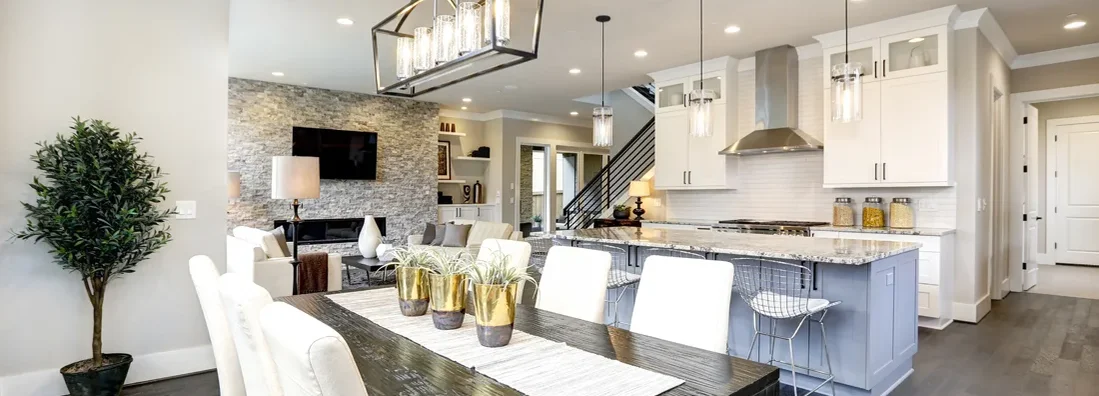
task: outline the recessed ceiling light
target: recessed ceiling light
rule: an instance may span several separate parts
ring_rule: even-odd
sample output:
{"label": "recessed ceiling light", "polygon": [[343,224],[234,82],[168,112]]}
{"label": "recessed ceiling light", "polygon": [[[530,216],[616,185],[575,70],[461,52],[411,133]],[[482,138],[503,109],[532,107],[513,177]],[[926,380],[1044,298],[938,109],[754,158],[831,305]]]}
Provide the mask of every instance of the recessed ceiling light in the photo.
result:
{"label": "recessed ceiling light", "polygon": [[577,116],[579,113],[577,111],[573,111],[569,113],[571,114],[569,115],[573,116]]}
{"label": "recessed ceiling light", "polygon": [[349,18],[340,18],[336,20],[338,24],[346,26],[349,26],[354,24],[353,20]]}
{"label": "recessed ceiling light", "polygon": [[513,84],[508,84],[510,85],[505,85],[504,88],[510,90],[514,90],[519,88],[518,86]]}
{"label": "recessed ceiling light", "polygon": [[467,106],[463,106],[462,105],[461,110],[468,110],[468,107]]}
{"label": "recessed ceiling light", "polygon": [[737,33],[741,31],[741,27],[734,25],[728,25],[724,30],[725,33],[730,34]]}
{"label": "recessed ceiling light", "polygon": [[284,76],[284,73],[282,72],[276,71],[271,73],[273,76],[280,77]]}
{"label": "recessed ceiling light", "polygon": [[577,68],[573,68],[569,70],[569,73],[574,75],[579,74],[581,73],[581,69]]}
{"label": "recessed ceiling light", "polygon": [[646,57],[648,55],[647,51],[643,50],[637,50],[634,54],[635,57],[640,58]]}
{"label": "recessed ceiling light", "polygon": [[531,120],[537,122],[541,120],[538,118],[532,118]]}
{"label": "recessed ceiling light", "polygon": [[907,42],[912,43],[917,43],[922,42],[926,39],[922,37],[917,37],[912,39],[911,39]]}
{"label": "recessed ceiling light", "polygon": [[467,97],[468,98],[462,98],[462,102],[468,103],[472,102],[472,99]]}
{"label": "recessed ceiling light", "polygon": [[1078,14],[1072,14],[1067,16],[1065,21],[1064,28],[1071,30],[1075,29],[1079,29],[1086,26],[1087,22],[1080,18]]}

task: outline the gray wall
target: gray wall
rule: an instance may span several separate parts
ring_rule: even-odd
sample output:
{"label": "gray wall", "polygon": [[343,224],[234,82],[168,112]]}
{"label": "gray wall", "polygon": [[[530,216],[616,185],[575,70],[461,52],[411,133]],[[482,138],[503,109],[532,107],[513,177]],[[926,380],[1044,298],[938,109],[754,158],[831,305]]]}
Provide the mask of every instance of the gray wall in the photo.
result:
{"label": "gray wall", "polygon": [[[321,180],[321,199],[304,200],[300,213],[303,218],[349,218],[369,215],[385,217],[387,226],[386,242],[401,242],[409,234],[421,232],[424,223],[436,220],[437,187],[434,158],[437,148],[439,121],[438,104],[356,93],[309,88],[241,79],[229,79],[229,96],[228,167],[242,173],[242,198],[229,206],[228,228],[240,225],[270,228],[275,219],[288,219],[292,214],[289,201],[270,199],[271,156],[291,155],[292,127],[297,126],[372,132],[378,132],[378,179],[374,181],[350,180]],[[327,251],[353,253],[354,244],[323,246]]]}
{"label": "gray wall", "polygon": [[617,154],[644,125],[653,118],[654,114],[631,97],[621,90],[615,90],[607,93],[607,99],[614,111],[614,124],[613,143],[611,149],[612,156]]}
{"label": "gray wall", "polygon": [[1082,60],[1011,70],[1011,83],[1015,92],[1026,92],[1099,83],[1099,58],[1091,58]]}
{"label": "gray wall", "polygon": [[[497,143],[502,147],[502,161],[500,165],[501,184],[509,187],[501,189],[502,197],[501,201],[502,221],[508,223],[517,224],[516,204],[520,201],[516,189],[511,187],[516,186],[519,156],[517,144],[519,138],[537,139],[539,143],[544,143],[553,146],[585,147],[591,144],[591,128],[529,121],[514,119],[502,118],[486,122],[486,138],[491,141],[498,125],[501,140]],[[549,180],[554,180],[555,174]]]}

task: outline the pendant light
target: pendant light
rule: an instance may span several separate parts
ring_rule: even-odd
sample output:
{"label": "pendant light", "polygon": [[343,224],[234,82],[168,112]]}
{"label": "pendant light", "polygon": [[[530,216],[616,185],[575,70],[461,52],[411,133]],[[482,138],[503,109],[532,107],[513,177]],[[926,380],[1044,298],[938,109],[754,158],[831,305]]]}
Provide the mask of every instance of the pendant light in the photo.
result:
{"label": "pendant light", "polygon": [[713,90],[705,89],[704,85],[703,52],[703,0],[699,0],[699,26],[700,30],[699,51],[699,59],[700,75],[697,89],[693,89],[689,94],[690,114],[689,112],[690,122],[689,135],[695,137],[709,137],[713,135],[713,126],[712,103],[716,95]]}
{"label": "pendant light", "polygon": [[[485,20],[483,26],[484,31],[483,38],[483,45],[489,45],[508,46],[510,43],[510,0],[485,0],[484,16]],[[495,29],[495,44],[493,41],[493,29]]]}
{"label": "pendant light", "polygon": [[601,25],[601,95],[601,106],[593,109],[593,145],[597,147],[608,147],[613,145],[613,109],[605,104],[605,23],[612,19],[606,15],[599,15],[596,19]]}
{"label": "pendant light", "polygon": [[850,62],[848,51],[849,42],[848,9],[848,0],[845,0],[845,42],[844,63],[832,67],[831,74],[832,82],[831,86],[832,116],[832,122],[848,123],[860,121],[862,117],[862,64],[857,62]]}
{"label": "pendant light", "polygon": [[457,13],[457,43],[459,55],[463,55],[481,48],[482,46],[482,8],[480,4],[477,0],[464,0],[458,4]]}
{"label": "pendant light", "polygon": [[433,10],[434,16],[433,20],[432,39],[432,45],[434,65],[440,65],[458,57],[457,34],[456,19],[454,15],[438,15],[437,6],[437,0],[433,0],[435,9]]}

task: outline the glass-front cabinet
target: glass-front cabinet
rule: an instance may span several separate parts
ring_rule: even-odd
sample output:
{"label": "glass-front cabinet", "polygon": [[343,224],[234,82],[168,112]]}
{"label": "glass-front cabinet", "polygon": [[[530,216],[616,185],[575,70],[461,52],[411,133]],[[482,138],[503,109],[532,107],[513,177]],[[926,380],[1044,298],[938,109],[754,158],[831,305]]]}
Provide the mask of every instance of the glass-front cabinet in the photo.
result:
{"label": "glass-front cabinet", "polygon": [[[826,75],[830,75],[833,66],[845,63],[845,53],[850,61],[862,64],[862,78],[863,82],[869,82],[879,80],[880,67],[879,40],[867,40],[853,43],[848,46],[839,46],[828,48],[823,51],[824,57],[824,71]],[[823,82],[825,87],[829,87],[831,83],[830,79],[826,78]]]}
{"label": "glass-front cabinet", "polygon": [[887,79],[905,77],[937,72],[946,71],[949,52],[947,36],[950,30],[945,26],[940,26],[880,38],[884,65],[883,70],[883,78]]}
{"label": "glass-front cabinet", "polygon": [[684,107],[688,91],[687,87],[688,79],[679,79],[656,84],[656,90],[657,112],[672,110],[678,110]]}
{"label": "glass-front cabinet", "polygon": [[708,89],[713,91],[715,95],[714,99],[714,103],[724,103],[725,101],[724,93],[725,93],[724,81],[722,77],[724,73],[723,71],[704,73],[701,77],[697,76],[690,77],[691,91],[702,88]]}

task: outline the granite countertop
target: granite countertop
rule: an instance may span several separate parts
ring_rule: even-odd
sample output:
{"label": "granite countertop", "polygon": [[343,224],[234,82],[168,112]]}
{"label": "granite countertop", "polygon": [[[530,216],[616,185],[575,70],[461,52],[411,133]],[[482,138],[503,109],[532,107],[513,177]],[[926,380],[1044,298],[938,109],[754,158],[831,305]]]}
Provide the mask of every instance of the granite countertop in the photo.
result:
{"label": "granite countertop", "polygon": [[955,233],[956,229],[944,228],[920,228],[920,227],[908,229],[890,228],[865,228],[861,226],[846,227],[842,226],[834,226],[829,225],[825,226],[811,227],[811,231],[840,232],[867,233],[905,235],[930,236],[941,236]]}
{"label": "granite countertop", "polygon": [[674,220],[642,220],[642,223],[663,224],[683,225],[700,226],[713,226],[720,223],[716,220],[687,219],[678,219]]}
{"label": "granite countertop", "polygon": [[559,239],[618,244],[737,255],[854,265],[860,265],[907,252],[918,250],[922,245],[917,243],[824,238],[814,238],[799,236],[766,235],[687,230],[673,230],[627,227],[601,228],[558,231],[553,237]]}

